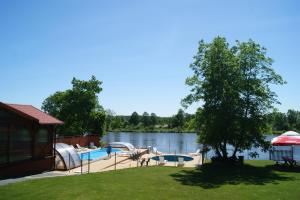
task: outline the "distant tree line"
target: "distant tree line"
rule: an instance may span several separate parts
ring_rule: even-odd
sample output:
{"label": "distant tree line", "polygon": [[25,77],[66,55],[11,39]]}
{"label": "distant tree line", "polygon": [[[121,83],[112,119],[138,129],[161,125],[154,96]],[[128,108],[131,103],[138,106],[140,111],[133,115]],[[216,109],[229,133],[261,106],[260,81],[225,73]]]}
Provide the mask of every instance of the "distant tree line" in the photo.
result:
{"label": "distant tree line", "polygon": [[[115,113],[110,110],[106,111],[106,131],[153,131],[157,132],[162,131],[189,132],[198,132],[201,128],[202,124],[202,120],[201,115],[202,110],[200,107],[195,114],[190,114],[186,113],[180,108],[176,114],[170,117],[162,117],[158,116],[154,113],[149,114],[145,111],[141,116],[137,112],[133,112],[130,116],[125,116],[115,115]],[[268,130],[263,134],[280,134],[286,131],[292,130],[300,132],[300,111],[290,109],[285,113],[275,110],[267,116],[268,120]]]}
{"label": "distant tree line", "polygon": [[285,131],[291,130],[300,132],[300,111],[298,111],[290,109],[285,113],[279,112],[278,110],[274,110],[271,114],[268,115],[268,120],[269,128],[271,133],[281,133]]}
{"label": "distant tree line", "polygon": [[130,116],[125,116],[115,115],[114,111],[108,110],[106,112],[107,116],[106,117],[106,131],[146,131],[155,132],[166,131],[185,132],[189,132],[194,131],[194,115],[186,113],[180,108],[177,113],[170,117],[162,117],[158,116],[154,113],[149,114],[148,112],[143,112],[140,116],[137,112],[133,112]]}

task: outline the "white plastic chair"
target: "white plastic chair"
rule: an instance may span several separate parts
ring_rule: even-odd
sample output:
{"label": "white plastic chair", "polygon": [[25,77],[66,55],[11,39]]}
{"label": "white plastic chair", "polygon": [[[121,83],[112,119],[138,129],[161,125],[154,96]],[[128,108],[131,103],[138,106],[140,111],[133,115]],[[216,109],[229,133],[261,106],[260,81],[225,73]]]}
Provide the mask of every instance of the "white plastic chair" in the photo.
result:
{"label": "white plastic chair", "polygon": [[177,166],[184,166],[184,157],[178,157],[178,162]]}
{"label": "white plastic chair", "polygon": [[75,145],[78,150],[81,151],[87,151],[89,149],[84,147],[83,147],[78,144]]}
{"label": "white plastic chair", "polygon": [[164,160],[164,156],[159,156],[159,165],[163,165],[167,162]]}

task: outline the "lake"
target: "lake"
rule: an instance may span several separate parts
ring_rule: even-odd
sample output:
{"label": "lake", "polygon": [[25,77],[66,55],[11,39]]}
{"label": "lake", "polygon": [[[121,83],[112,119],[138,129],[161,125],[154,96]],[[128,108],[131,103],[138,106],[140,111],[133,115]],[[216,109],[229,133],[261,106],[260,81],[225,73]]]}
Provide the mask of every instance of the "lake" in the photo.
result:
{"label": "lake", "polygon": [[[110,132],[103,136],[102,141],[109,143],[112,142],[127,142],[133,144],[136,148],[142,147],[146,147],[151,146],[156,147],[158,151],[165,153],[174,153],[185,154],[194,152],[201,146],[197,142],[197,133],[138,133],[120,132],[116,133],[114,132]],[[254,159],[265,160],[269,160],[269,152],[264,152],[259,149],[254,148],[250,150],[246,150],[241,153],[236,154],[239,155],[243,155],[247,159],[253,159],[249,155],[250,152],[256,151],[260,156]],[[267,141],[271,141],[271,139],[275,137],[274,135],[268,135],[266,138]],[[208,152],[208,157],[212,157],[214,155],[213,151]],[[231,153],[232,149],[229,147],[227,152]]]}

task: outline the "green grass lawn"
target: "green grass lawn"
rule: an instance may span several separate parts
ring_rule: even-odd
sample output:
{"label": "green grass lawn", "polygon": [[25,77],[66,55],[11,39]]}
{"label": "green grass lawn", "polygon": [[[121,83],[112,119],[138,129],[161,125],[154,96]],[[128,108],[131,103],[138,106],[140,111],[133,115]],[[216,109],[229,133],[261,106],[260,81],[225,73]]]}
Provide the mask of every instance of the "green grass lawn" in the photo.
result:
{"label": "green grass lawn", "polygon": [[36,180],[21,182],[0,187],[0,199],[28,199],[32,200],[39,199],[44,199],[48,200],[53,199],[108,199],[112,200],[117,199],[185,199],[256,199],[286,199],[290,200],[295,199],[300,199],[300,168],[278,168],[273,166],[273,162],[265,161],[248,161],[246,165],[240,168],[218,167],[207,163],[201,170],[171,167],[154,167],[129,169],[107,172],[65,177],[48,178]]}

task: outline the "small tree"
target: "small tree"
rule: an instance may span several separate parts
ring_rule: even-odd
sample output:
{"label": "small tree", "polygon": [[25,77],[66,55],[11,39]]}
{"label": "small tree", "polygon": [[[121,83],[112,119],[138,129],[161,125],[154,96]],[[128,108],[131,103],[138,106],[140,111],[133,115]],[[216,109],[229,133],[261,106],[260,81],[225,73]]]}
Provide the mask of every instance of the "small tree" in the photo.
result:
{"label": "small tree", "polygon": [[137,112],[133,112],[129,120],[129,123],[132,125],[137,126],[139,123],[139,116]]}
{"label": "small tree", "polygon": [[127,124],[126,123],[123,117],[121,116],[115,116],[115,118],[114,116],[111,124],[111,127],[113,130],[118,129],[125,128],[123,127]]}
{"label": "small tree", "polygon": [[194,57],[194,61],[190,66],[194,73],[192,77],[187,78],[186,84],[192,87],[191,92],[182,102],[184,106],[188,106],[194,102],[203,101],[204,103],[199,119],[201,119],[200,134],[200,142],[213,148],[218,156],[224,159],[228,159],[227,145],[231,145],[235,148],[231,156],[235,157],[237,151],[247,149],[253,146],[262,146],[266,148],[267,144],[264,140],[264,132],[267,126],[267,120],[266,115],[273,106],[273,103],[277,103],[276,95],[269,87],[270,84],[283,84],[284,82],[280,76],[271,68],[272,60],[266,56],[266,49],[257,44],[251,40],[241,43],[237,41],[236,45],[230,48],[224,37],[217,37],[210,43],[205,43],[202,39],[199,43],[198,53]]}
{"label": "small tree", "polygon": [[106,119],[106,117],[105,112],[100,111],[102,112],[97,111],[99,112],[93,112],[92,111],[91,116],[90,122],[89,129],[90,127],[89,132],[96,134],[99,134],[100,136],[104,135],[106,127],[105,125]]}
{"label": "small tree", "polygon": [[175,116],[173,116],[172,126],[174,126],[172,127],[179,129],[177,130],[182,130],[183,126],[184,126],[185,120],[184,114],[185,114],[183,110],[181,109],[180,108]]}
{"label": "small tree", "polygon": [[144,127],[148,127],[150,124],[150,117],[148,113],[146,112],[144,112],[142,116],[142,122],[144,126]]}
{"label": "small tree", "polygon": [[153,127],[157,124],[158,120],[158,118],[156,114],[155,113],[151,113],[150,120],[150,125]]}
{"label": "small tree", "polygon": [[289,126],[289,129],[292,130],[296,130],[297,125],[299,120],[300,120],[300,115],[298,111],[293,110],[289,109],[287,112],[287,118]]}
{"label": "small tree", "polygon": [[108,109],[106,110],[105,111],[106,115],[106,119],[105,123],[106,127],[106,131],[112,130],[111,129],[111,124],[115,115],[115,112],[112,110]]}

